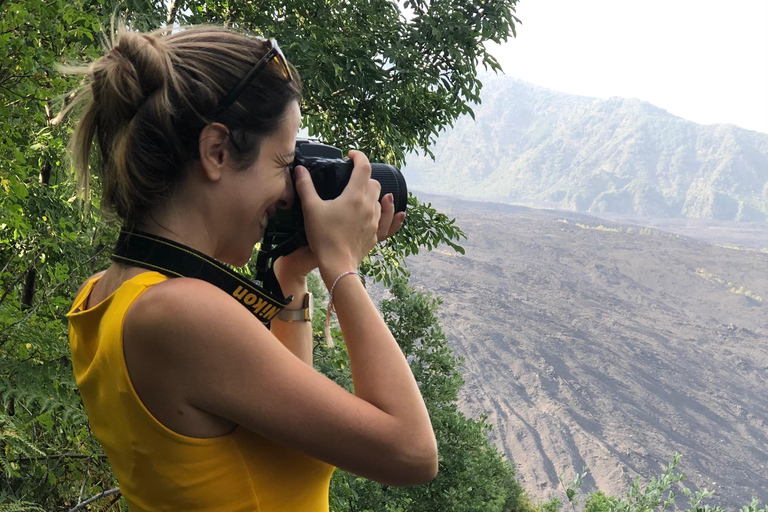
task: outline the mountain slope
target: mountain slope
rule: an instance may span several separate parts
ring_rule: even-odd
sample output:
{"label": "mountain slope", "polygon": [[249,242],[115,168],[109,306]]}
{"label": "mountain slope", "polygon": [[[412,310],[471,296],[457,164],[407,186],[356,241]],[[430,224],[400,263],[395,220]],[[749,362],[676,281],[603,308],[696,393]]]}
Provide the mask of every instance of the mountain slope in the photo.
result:
{"label": "mountain slope", "polygon": [[516,464],[526,488],[539,499],[559,492],[557,476],[590,467],[584,490],[625,491],[634,476],[656,476],[676,451],[683,454],[681,468],[693,483],[717,488],[719,503],[733,509],[748,503],[753,495],[768,502],[768,304],[768,250],[734,250],[663,232],[618,225],[584,215],[426,197],[467,231],[466,256],[437,251],[408,259],[414,285],[442,296],[441,321],[455,351],[466,359],[462,400],[464,410],[473,415],[487,414],[495,426],[491,436]]}
{"label": "mountain slope", "polygon": [[526,202],[578,211],[641,215],[652,217],[683,217],[764,222],[768,216],[768,135],[728,125],[699,125],[674,116],[648,103],[633,99],[596,99],[559,93],[503,76],[486,79],[482,94],[483,103],[475,108],[476,121],[467,115],[441,135],[433,150],[437,161],[418,155],[410,156],[404,172],[410,186],[423,191],[506,202]]}

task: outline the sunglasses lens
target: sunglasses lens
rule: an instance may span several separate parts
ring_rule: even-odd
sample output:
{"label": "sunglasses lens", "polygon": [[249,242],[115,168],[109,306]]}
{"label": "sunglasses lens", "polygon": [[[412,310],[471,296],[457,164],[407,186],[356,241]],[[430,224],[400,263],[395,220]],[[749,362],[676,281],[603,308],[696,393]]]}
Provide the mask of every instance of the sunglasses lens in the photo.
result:
{"label": "sunglasses lens", "polygon": [[272,60],[276,60],[280,66],[280,70],[285,80],[289,82],[293,79],[291,71],[284,56],[279,47],[276,40],[272,39],[268,39],[258,38],[264,45],[267,49],[266,53],[229,93],[220,101],[218,109],[226,108],[234,103],[243,90],[247,85],[261,70],[272,62]]}
{"label": "sunglasses lens", "polygon": [[271,47],[277,52],[275,57],[281,67],[281,71],[285,79],[289,81],[293,78],[284,55],[275,39],[270,39],[269,42]]}

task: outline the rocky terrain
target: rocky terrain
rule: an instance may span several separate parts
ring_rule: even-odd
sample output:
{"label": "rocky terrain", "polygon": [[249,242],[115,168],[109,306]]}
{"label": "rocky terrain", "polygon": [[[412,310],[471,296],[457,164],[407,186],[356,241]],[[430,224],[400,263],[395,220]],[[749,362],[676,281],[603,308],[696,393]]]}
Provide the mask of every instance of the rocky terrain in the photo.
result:
{"label": "rocky terrain", "polygon": [[717,488],[717,502],[733,510],[748,503],[752,495],[768,502],[768,237],[763,224],[740,230],[739,239],[755,249],[739,250],[632,224],[618,224],[580,214],[487,203],[473,203],[419,194],[453,217],[467,234],[465,257],[443,249],[408,259],[414,285],[442,296],[441,318],[454,350],[465,359],[462,406],[470,415],[486,414],[495,426],[491,437],[515,463],[522,481],[534,497],[542,499],[558,493],[558,475],[564,473],[567,480],[586,466],[590,470],[583,489],[623,493],[636,475],[655,476],[677,451],[684,455],[680,467],[693,484]]}
{"label": "rocky terrain", "polygon": [[436,156],[435,162],[426,156],[409,155],[404,173],[410,185],[422,191],[492,201],[529,204],[577,211],[665,218],[694,218],[754,222],[768,219],[768,135],[730,125],[700,125],[675,116],[646,102],[622,98],[597,99],[560,93],[504,76],[491,76],[483,79],[482,104],[474,107],[475,117],[464,116],[440,135],[432,150]]}

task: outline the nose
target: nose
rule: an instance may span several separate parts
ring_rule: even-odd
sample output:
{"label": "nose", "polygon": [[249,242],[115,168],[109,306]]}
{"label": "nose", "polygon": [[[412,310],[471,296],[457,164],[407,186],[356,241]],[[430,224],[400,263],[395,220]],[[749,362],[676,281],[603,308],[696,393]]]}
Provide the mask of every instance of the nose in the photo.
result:
{"label": "nose", "polygon": [[290,209],[293,205],[295,194],[293,183],[291,179],[289,171],[286,168],[284,175],[285,175],[286,185],[284,189],[283,193],[279,199],[277,207],[281,209]]}

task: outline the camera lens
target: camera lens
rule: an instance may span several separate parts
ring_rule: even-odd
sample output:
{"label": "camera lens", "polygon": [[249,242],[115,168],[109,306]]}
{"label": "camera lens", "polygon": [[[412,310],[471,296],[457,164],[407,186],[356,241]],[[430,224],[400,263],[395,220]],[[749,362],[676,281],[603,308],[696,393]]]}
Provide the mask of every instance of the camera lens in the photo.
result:
{"label": "camera lens", "polygon": [[381,184],[381,192],[379,202],[388,193],[393,193],[395,212],[406,211],[408,196],[406,182],[401,172],[394,166],[386,164],[376,163],[372,163],[372,178]]}

